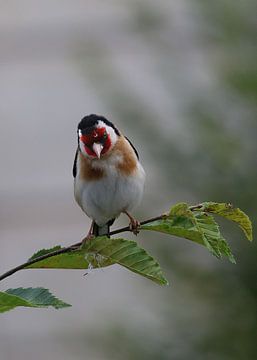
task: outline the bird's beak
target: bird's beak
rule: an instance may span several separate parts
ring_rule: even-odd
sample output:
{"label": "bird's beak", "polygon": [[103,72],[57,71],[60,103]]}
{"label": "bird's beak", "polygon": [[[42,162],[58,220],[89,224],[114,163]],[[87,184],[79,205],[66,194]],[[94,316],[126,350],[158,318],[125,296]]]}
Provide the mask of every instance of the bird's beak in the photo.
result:
{"label": "bird's beak", "polygon": [[94,152],[97,156],[99,160],[100,159],[101,153],[103,149],[103,145],[99,143],[93,143],[93,147],[92,147],[94,151]]}

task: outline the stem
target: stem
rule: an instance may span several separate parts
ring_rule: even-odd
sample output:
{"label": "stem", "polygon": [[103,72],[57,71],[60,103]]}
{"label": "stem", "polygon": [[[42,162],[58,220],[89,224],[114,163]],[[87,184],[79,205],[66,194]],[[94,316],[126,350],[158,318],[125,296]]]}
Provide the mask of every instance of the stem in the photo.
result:
{"label": "stem", "polygon": [[[148,223],[163,219],[166,217],[166,214],[161,215],[141,222],[140,221],[140,225],[144,225]],[[124,227],[110,232],[109,234],[110,236],[113,235],[117,234],[122,232],[131,231],[130,227],[128,226],[126,227]]]}
{"label": "stem", "polygon": [[[33,264],[43,260],[51,257],[69,252],[79,248],[82,244],[84,240],[84,238],[81,242],[74,244],[70,246],[66,247],[60,249],[49,253],[38,257],[28,261],[18,266],[11,269],[0,276],[0,281],[23,269]],[[167,216],[165,214],[146,220],[143,221],[139,224],[143,225],[157,220],[163,219]],[[109,235],[114,235],[123,232],[127,231],[131,231],[130,227],[128,226],[110,232]]]}

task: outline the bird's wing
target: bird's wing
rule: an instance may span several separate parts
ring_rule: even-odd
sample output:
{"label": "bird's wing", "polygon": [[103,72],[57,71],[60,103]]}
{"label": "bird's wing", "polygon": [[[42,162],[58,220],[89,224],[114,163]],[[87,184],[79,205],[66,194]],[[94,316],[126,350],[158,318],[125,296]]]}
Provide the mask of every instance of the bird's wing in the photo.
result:
{"label": "bird's wing", "polygon": [[74,179],[75,178],[77,174],[77,162],[78,152],[78,148],[77,151],[76,150],[73,166],[73,171],[72,169],[73,175]]}
{"label": "bird's wing", "polygon": [[126,137],[125,136],[126,139],[129,143],[133,149],[137,157],[138,160],[139,158],[139,157],[138,153],[136,149],[130,140]]}

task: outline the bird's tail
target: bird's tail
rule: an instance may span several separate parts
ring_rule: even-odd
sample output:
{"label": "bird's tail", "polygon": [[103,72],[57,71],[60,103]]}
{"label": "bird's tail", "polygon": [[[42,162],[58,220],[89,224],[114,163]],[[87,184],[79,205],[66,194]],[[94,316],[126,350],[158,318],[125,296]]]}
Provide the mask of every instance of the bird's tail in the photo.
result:
{"label": "bird's tail", "polygon": [[94,221],[93,230],[93,235],[97,237],[98,236],[105,236],[103,235],[110,237],[110,226],[114,223],[115,219],[111,219],[113,220],[107,221],[109,222],[104,225],[101,226],[97,225]]}

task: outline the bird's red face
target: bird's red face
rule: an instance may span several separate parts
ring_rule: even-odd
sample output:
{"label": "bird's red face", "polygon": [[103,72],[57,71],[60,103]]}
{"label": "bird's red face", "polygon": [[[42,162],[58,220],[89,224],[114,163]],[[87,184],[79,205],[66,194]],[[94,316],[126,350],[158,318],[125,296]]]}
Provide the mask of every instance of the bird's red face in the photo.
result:
{"label": "bird's red face", "polygon": [[83,149],[87,155],[91,157],[97,158],[99,159],[102,155],[106,154],[111,147],[112,143],[110,134],[108,133],[106,128],[104,127],[96,127],[90,133],[86,134],[79,133],[80,146],[84,148]]}

